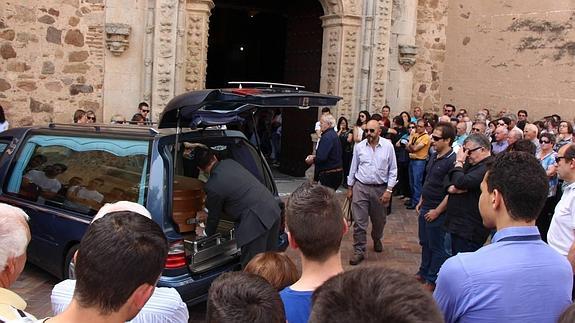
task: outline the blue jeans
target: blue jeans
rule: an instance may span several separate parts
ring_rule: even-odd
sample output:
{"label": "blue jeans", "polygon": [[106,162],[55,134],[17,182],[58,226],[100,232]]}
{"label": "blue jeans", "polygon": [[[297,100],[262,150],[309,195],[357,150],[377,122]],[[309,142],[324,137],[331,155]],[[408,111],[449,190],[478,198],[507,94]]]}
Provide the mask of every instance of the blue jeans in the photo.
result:
{"label": "blue jeans", "polygon": [[422,247],[421,265],[418,274],[426,280],[427,282],[435,284],[439,270],[442,265],[448,257],[445,246],[445,239],[446,233],[442,228],[446,218],[445,213],[441,214],[437,219],[431,222],[427,222],[424,217],[430,209],[422,207],[418,216],[419,227],[418,231],[420,243]]}
{"label": "blue jeans", "polygon": [[417,160],[411,159],[409,165],[409,180],[411,191],[411,206],[415,206],[418,204],[421,194],[423,184],[425,168],[426,164],[426,160]]}

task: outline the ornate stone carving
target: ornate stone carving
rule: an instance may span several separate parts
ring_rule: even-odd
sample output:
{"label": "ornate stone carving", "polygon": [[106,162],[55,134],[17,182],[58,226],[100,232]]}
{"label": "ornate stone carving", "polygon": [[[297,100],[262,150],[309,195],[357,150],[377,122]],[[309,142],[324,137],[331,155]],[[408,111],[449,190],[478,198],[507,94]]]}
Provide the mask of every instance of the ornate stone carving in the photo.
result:
{"label": "ornate stone carving", "polygon": [[105,25],[106,41],[106,46],[109,51],[115,56],[120,56],[129,46],[129,37],[131,32],[131,28],[128,24],[114,23],[108,23]]}
{"label": "ornate stone carving", "polygon": [[205,81],[207,65],[208,33],[210,12],[214,7],[213,1],[209,0],[194,0],[187,3],[187,27],[186,34],[187,40],[186,45],[187,49],[185,65],[185,90],[188,91],[200,89],[205,87]]}
{"label": "ornate stone carving", "polygon": [[376,0],[376,10],[374,18],[375,35],[372,49],[373,51],[372,55],[373,59],[371,63],[371,99],[370,110],[375,111],[385,105],[386,86],[388,75],[388,66],[389,46],[391,31],[391,18],[392,0]]}
{"label": "ornate stone carving", "polygon": [[416,62],[417,46],[411,45],[399,44],[398,46],[399,50],[399,54],[398,58],[399,62],[403,67],[405,71],[408,71]]}

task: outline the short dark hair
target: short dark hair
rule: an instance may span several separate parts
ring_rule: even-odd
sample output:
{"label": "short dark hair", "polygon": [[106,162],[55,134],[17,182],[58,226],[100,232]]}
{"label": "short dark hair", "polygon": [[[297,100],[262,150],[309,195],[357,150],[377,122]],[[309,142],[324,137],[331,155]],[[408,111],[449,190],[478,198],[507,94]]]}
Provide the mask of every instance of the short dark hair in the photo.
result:
{"label": "short dark hair", "polygon": [[555,144],[556,140],[556,138],[554,134],[549,132],[545,132],[541,134],[539,138],[540,139],[544,137],[548,139],[552,144]]}
{"label": "short dark hair", "polygon": [[384,105],[382,108],[382,110],[387,108],[390,112],[391,111],[391,107],[387,105]]}
{"label": "short dark hair", "polygon": [[444,104],[444,107],[448,107],[452,109],[453,113],[456,109],[456,107],[452,104]]}
{"label": "short dark hair", "polygon": [[205,146],[201,145],[198,146],[193,148],[193,149],[190,154],[190,160],[194,161],[199,168],[205,168],[209,163],[212,159],[214,155],[213,151],[209,148]]}
{"label": "short dark hair", "polygon": [[374,266],[355,269],[341,273],[329,279],[312,294],[312,308],[309,323],[365,322],[400,322],[404,323],[419,322],[443,322],[443,318],[434,301],[432,295],[419,286],[416,280],[401,272],[392,269]]}
{"label": "short dark hair", "polygon": [[538,216],[546,200],[548,193],[548,181],[547,176],[539,161],[534,156],[524,152],[513,151],[497,154],[496,157],[487,163],[487,172],[485,176],[488,192],[492,192],[496,189],[500,192],[510,217],[516,221],[521,220],[528,222],[537,219]]}
{"label": "short dark hair", "polygon": [[400,116],[402,115],[398,115],[393,118],[393,124],[400,125],[403,127],[404,127],[404,121],[402,117]]}
{"label": "short dark hair", "polygon": [[4,123],[6,120],[5,113],[3,108],[0,104],[0,123]]}
{"label": "short dark hair", "polygon": [[449,139],[450,143],[451,144],[452,144],[454,140],[456,135],[456,131],[452,124],[451,123],[443,122],[439,122],[435,127],[435,129],[441,130],[442,134],[442,139]]}
{"label": "short dark hair", "polygon": [[537,148],[534,143],[527,139],[520,139],[515,142],[507,147],[505,151],[519,151],[528,153],[535,156],[536,154]]}
{"label": "short dark hair", "polygon": [[528,116],[528,112],[526,110],[522,109],[520,109],[519,111],[518,109],[517,116],[522,113],[526,115],[524,116]]}
{"label": "short dark hair", "polygon": [[129,211],[110,212],[92,223],[80,243],[75,266],[77,279],[74,297],[83,308],[97,308],[101,314],[108,314],[119,310],[137,288],[143,284],[155,285],[163,269],[168,250],[168,244],[165,236],[160,226],[150,219],[137,213]]}
{"label": "short dark hair", "polygon": [[86,115],[86,112],[84,111],[85,110],[79,109],[74,112],[73,119],[74,123],[77,123],[80,119]]}
{"label": "short dark hair", "polygon": [[376,113],[372,114],[370,119],[369,120],[381,121],[384,118],[380,115],[381,114]]}
{"label": "short dark hair", "polygon": [[564,157],[568,160],[571,160],[575,158],[575,143],[570,143],[572,144],[569,144],[564,153]]}
{"label": "short dark hair", "polygon": [[226,272],[218,277],[212,284],[209,291],[207,304],[206,319],[206,323],[248,322],[253,323],[282,323],[286,322],[284,307],[278,292],[263,278],[255,274],[244,272]]}
{"label": "short dark hair", "polygon": [[327,113],[327,112],[331,113],[331,112],[330,108],[324,107],[324,109],[323,107],[321,111],[322,115],[323,113]]}
{"label": "short dark hair", "polygon": [[333,190],[319,184],[314,184],[310,182],[305,182],[293,192],[288,200],[286,207],[286,225],[290,234],[296,242],[304,257],[312,260],[323,261],[338,252],[340,247],[344,231],[344,224],[342,210]]}
{"label": "short dark hair", "polygon": [[145,120],[144,116],[140,113],[135,113],[137,114],[134,114],[131,120],[132,122],[136,122],[145,121]]}
{"label": "short dark hair", "polygon": [[511,119],[507,117],[502,117],[497,120],[499,120],[503,121],[508,127],[511,123]]}
{"label": "short dark hair", "polygon": [[141,109],[143,107],[149,107],[148,103],[144,102],[140,102],[138,106],[138,109]]}

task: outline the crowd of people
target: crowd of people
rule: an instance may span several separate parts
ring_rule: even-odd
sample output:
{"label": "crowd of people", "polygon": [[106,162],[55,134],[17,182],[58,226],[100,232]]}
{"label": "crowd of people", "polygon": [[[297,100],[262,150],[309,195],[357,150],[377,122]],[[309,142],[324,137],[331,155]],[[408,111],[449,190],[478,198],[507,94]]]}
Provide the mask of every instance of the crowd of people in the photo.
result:
{"label": "crowd of people", "polygon": [[[337,121],[327,110],[319,119],[320,138],[315,154],[308,156],[307,163],[315,165],[317,182],[305,182],[291,194],[286,204],[285,217],[289,244],[301,257],[301,275],[289,257],[275,251],[279,210],[276,205],[260,206],[275,216],[257,218],[262,229],[259,239],[242,242],[242,271],[223,274],[215,280],[209,291],[206,322],[444,322],[574,322],[575,308],[572,304],[575,263],[575,145],[572,138],[573,124],[555,115],[529,123],[527,111],[490,117],[488,110],[481,110],[471,119],[462,108],[457,114],[454,105],[446,105],[441,117],[414,108],[414,117],[405,111],[392,118],[387,106],[378,114],[360,113],[356,125],[350,130],[345,119]],[[122,201],[102,206],[81,242],[75,258],[76,279],[56,285],[52,293],[53,316],[40,322],[100,321],[105,322],[150,322],[159,318],[168,322],[188,321],[187,308],[175,290],[155,287],[167,254],[167,242],[163,232],[141,205]],[[353,213],[353,254],[348,263],[356,267],[369,255],[367,233],[370,221],[373,252],[383,252],[383,234],[392,194],[404,200],[406,208],[417,213],[422,260],[418,272],[411,275],[381,267],[358,267],[344,272],[340,250],[343,237],[349,228],[334,190],[341,185],[346,186]],[[31,239],[26,214],[18,208],[0,203],[0,320],[34,321],[35,317],[25,312],[25,301],[8,289],[24,268],[26,246]],[[218,161],[209,150],[195,148],[193,154],[199,168],[210,174],[212,194],[208,193],[211,212],[227,203],[217,202],[218,192],[227,190],[231,199],[240,188],[218,187],[217,176],[243,176],[239,165]],[[206,234],[217,224],[217,215],[207,219]],[[35,178],[31,169],[29,179]]]}

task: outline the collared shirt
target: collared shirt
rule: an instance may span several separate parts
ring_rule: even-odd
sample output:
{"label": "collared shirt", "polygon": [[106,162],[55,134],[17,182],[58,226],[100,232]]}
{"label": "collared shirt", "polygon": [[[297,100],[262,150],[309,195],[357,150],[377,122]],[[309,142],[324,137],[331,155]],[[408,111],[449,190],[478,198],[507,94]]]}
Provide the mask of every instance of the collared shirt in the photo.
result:
{"label": "collared shirt", "polygon": [[444,187],[444,182],[445,178],[449,172],[454,166],[456,155],[451,148],[447,153],[440,157],[435,153],[431,156],[426,168],[426,172],[427,174],[421,191],[423,200],[422,205],[425,209],[435,208],[440,204],[447,194],[447,191]]}
{"label": "collared shirt", "polygon": [[440,270],[434,297],[447,322],[531,322],[546,323],[556,322],[560,315],[571,303],[571,294],[573,282],[573,274],[570,263],[541,240],[525,240],[521,238],[537,236],[539,232],[536,226],[504,228],[495,234],[491,243],[472,253],[460,253],[448,259],[443,265]]}
{"label": "collared shirt", "polygon": [[323,132],[316,151],[315,166],[318,172],[342,167],[342,149],[340,141],[338,136],[334,129],[335,128],[328,128]]}
{"label": "collared shirt", "polygon": [[428,156],[431,143],[429,134],[425,133],[420,134],[415,132],[410,135],[409,144],[421,144],[425,146],[419,150],[415,152],[409,153],[409,157],[412,159],[422,160],[426,160]]}
{"label": "collared shirt", "polygon": [[27,305],[26,301],[19,296],[15,293],[9,290],[4,288],[0,288],[0,321],[5,322],[32,322],[37,319],[33,316],[25,312],[24,311]]}
{"label": "collared shirt", "polygon": [[575,239],[575,182],[564,187],[563,194],[560,200],[556,206],[555,211],[550,226],[547,237],[549,245],[552,247],[562,255],[567,256],[569,250]]}
{"label": "collared shirt", "polygon": [[397,177],[397,166],[394,148],[391,142],[379,136],[379,141],[374,150],[370,145],[367,138],[354,146],[354,150],[348,178],[348,185],[353,186],[356,180],[364,184],[382,184],[387,183],[388,188],[392,188],[395,186]]}
{"label": "collared shirt", "polygon": [[496,154],[506,150],[506,149],[509,145],[508,141],[506,140],[502,140],[504,141],[498,142],[497,141],[492,143],[492,150],[493,154]]}
{"label": "collared shirt", "polygon": [[[182,322],[188,322],[189,316],[187,306],[182,300],[180,295],[174,288],[160,287],[156,287],[152,295],[137,315],[130,322],[140,322],[144,323],[155,322],[177,323]],[[52,291],[51,296],[52,310],[55,316],[64,311],[70,303],[73,297],[76,281],[68,279],[61,282],[55,285]]]}

